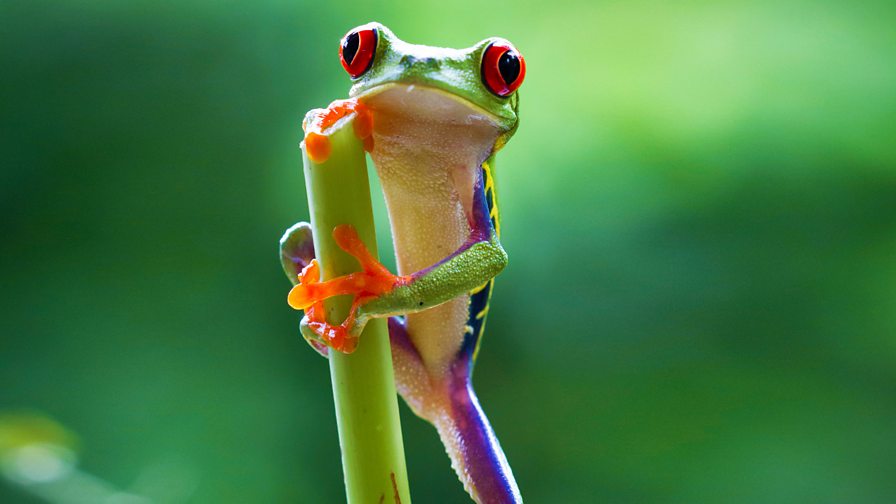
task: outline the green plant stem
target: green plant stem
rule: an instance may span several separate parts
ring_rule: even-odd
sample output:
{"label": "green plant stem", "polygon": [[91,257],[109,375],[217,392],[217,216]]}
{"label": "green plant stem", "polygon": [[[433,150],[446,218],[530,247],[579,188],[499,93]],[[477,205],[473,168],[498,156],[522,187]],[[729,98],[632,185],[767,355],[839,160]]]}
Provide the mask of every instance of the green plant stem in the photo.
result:
{"label": "green plant stem", "polygon": [[[375,319],[369,322],[360,338],[356,352],[348,355],[331,350],[329,359],[348,504],[410,503],[410,498],[386,319]],[[344,120],[326,131],[332,150],[328,159],[320,165],[310,160],[303,146],[303,160],[316,256],[321,266],[321,279],[325,280],[360,270],[358,261],[337,247],[331,232],[338,224],[352,224],[374,257],[377,252],[365,153],[360,140],[354,135],[351,120]],[[348,313],[351,299],[345,296],[326,301],[328,322],[340,323]]]}

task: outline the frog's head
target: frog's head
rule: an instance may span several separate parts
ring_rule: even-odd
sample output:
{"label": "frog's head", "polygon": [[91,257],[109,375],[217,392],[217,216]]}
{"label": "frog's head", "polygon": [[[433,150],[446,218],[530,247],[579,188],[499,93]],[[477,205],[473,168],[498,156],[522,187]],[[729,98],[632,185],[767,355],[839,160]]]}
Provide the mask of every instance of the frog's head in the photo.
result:
{"label": "frog's head", "polygon": [[410,44],[399,39],[386,27],[378,23],[369,23],[353,29],[342,39],[339,52],[342,65],[354,81],[349,95],[388,114],[402,116],[426,123],[436,123],[462,125],[476,125],[495,132],[493,148],[500,148],[515,131],[518,123],[518,89],[525,77],[525,63],[523,58],[509,41],[498,38],[488,38],[467,49],[452,49]]}

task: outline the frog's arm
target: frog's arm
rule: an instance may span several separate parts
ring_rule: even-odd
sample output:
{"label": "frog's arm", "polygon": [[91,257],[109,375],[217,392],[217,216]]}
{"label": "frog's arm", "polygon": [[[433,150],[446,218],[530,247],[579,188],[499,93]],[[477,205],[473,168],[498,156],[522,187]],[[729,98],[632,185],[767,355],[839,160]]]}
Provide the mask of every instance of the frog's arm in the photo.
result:
{"label": "frog's arm", "polygon": [[485,198],[483,174],[482,170],[477,170],[478,176],[474,192],[472,207],[469,218],[471,230],[468,240],[454,252],[436,264],[411,275],[408,282],[379,297],[362,306],[363,312],[371,316],[378,316],[402,314],[428,309],[474,289],[497,275],[507,264],[507,255],[499,241],[493,225]]}
{"label": "frog's arm", "polygon": [[341,248],[358,259],[364,271],[322,282],[304,282],[294,286],[287,299],[293,308],[306,310],[325,299],[337,295],[354,294],[356,300],[352,314],[341,326],[331,326],[323,322],[312,322],[303,327],[306,337],[312,337],[307,331],[314,331],[319,337],[336,332],[345,332],[337,339],[350,341],[359,335],[370,318],[413,313],[431,308],[477,288],[498,274],[507,265],[507,255],[499,242],[489,211],[484,188],[484,176],[481,169],[478,173],[471,208],[468,217],[471,230],[469,238],[456,251],[432,266],[407,276],[393,275],[370,255],[351,227],[342,225],[334,230],[334,237]]}

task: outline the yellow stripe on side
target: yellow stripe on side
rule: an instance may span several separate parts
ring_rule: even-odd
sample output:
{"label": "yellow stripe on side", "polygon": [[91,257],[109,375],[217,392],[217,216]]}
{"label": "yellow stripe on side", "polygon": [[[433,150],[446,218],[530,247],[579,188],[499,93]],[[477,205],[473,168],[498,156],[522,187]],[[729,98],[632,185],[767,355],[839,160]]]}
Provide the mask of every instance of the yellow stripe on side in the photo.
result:
{"label": "yellow stripe on side", "polygon": [[[483,176],[483,182],[486,199],[489,209],[489,216],[493,223],[496,235],[500,238],[501,231],[497,195],[494,178],[491,169],[491,165],[487,162],[482,162]],[[490,302],[493,291],[494,279],[490,279],[489,281],[471,291],[470,294],[473,295],[480,292],[487,287],[489,288],[488,297],[484,307],[480,312],[475,315],[475,319],[482,321],[476,343],[472,358],[475,361],[478,356],[482,340],[482,336],[485,330],[486,317],[490,306]]]}
{"label": "yellow stripe on side", "polygon": [[486,315],[490,305],[490,302],[493,291],[494,279],[492,279],[486,284],[490,287],[488,295],[488,299],[486,303],[486,307],[476,316],[477,319],[482,318],[482,324],[480,325],[479,334],[477,338],[476,345],[473,354],[472,358],[474,362],[477,358],[480,350],[482,339],[482,335],[484,334],[486,322],[485,315]]}
{"label": "yellow stripe on side", "polygon": [[482,166],[484,174],[484,187],[486,198],[490,208],[490,216],[493,220],[496,233],[500,238],[500,217],[498,207],[498,199],[493,176],[491,171],[491,167],[487,162],[483,162]]}
{"label": "yellow stripe on side", "polygon": [[475,288],[468,293],[472,296],[479,293],[480,292],[489,285],[489,282],[486,282],[481,285],[480,286]]}

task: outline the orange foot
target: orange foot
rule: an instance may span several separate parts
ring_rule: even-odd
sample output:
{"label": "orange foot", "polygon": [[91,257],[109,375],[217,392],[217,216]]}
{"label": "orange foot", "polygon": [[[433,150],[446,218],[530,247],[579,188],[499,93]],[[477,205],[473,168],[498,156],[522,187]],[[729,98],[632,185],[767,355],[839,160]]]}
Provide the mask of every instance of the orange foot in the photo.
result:
{"label": "orange foot", "polygon": [[[396,287],[407,282],[409,278],[392,274],[381,263],[374,258],[360,239],[354,227],[350,225],[340,225],[333,230],[333,237],[340,248],[357,259],[363,270],[323,282],[319,281],[319,265],[315,259],[301,272],[299,279],[300,283],[294,286],[288,295],[288,302],[292,308],[306,310],[307,325],[326,345],[338,351],[349,353],[353,352],[357,345],[357,333],[360,328],[356,327],[358,311],[362,304],[381,295],[389,292]],[[326,321],[323,300],[336,295],[354,295],[353,302],[348,316],[340,325],[332,325]],[[320,347],[311,342],[319,352]]]}
{"label": "orange foot", "polygon": [[366,151],[372,152],[374,144],[373,133],[373,120],[371,112],[356,99],[335,100],[325,109],[315,109],[310,111],[302,125],[305,132],[304,142],[305,150],[311,161],[320,164],[324,163],[329,157],[331,150],[329,139],[325,131],[331,127],[344,117],[354,113],[353,130],[357,138],[361,140]]}

